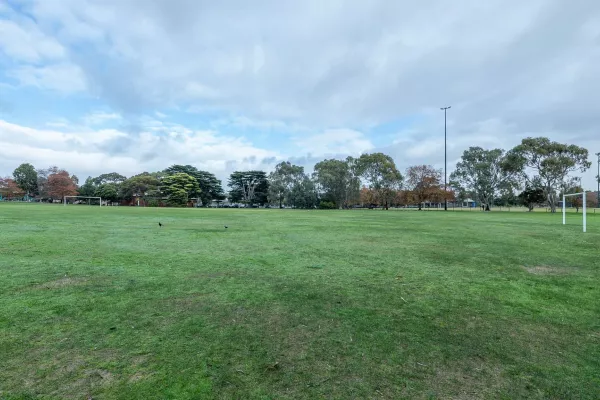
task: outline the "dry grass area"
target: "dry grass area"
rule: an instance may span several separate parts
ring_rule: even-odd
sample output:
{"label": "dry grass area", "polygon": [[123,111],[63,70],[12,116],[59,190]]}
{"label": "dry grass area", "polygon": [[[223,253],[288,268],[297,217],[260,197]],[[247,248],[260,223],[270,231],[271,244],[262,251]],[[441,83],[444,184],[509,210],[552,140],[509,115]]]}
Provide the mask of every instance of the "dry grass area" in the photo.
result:
{"label": "dry grass area", "polygon": [[535,275],[564,275],[572,273],[575,271],[575,268],[569,268],[571,269],[560,267],[556,267],[545,265],[539,265],[541,266],[522,267],[528,272]]}

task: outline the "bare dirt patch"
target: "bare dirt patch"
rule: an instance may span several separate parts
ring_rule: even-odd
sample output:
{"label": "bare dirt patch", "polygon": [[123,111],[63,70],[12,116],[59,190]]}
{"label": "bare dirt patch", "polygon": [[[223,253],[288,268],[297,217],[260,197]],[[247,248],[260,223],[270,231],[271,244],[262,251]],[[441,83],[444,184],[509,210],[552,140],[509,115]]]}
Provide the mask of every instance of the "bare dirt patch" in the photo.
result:
{"label": "bare dirt patch", "polygon": [[86,371],[87,378],[90,380],[103,386],[106,385],[110,385],[115,379],[114,374],[108,371],[100,369],[94,369],[92,370]]}
{"label": "bare dirt patch", "polygon": [[72,286],[77,286],[86,284],[90,279],[83,277],[64,277],[53,281],[46,282],[41,284],[36,285],[32,288],[37,289],[57,289]]}
{"label": "bare dirt patch", "polygon": [[505,387],[506,383],[502,375],[503,369],[497,365],[489,365],[481,360],[465,360],[465,363],[460,365],[456,364],[436,367],[433,379],[430,386],[439,398],[461,400],[474,400],[488,397]]}
{"label": "bare dirt patch", "polygon": [[565,268],[549,266],[545,265],[540,265],[538,266],[523,266],[524,269],[531,274],[538,275],[566,275],[571,273],[571,271]]}

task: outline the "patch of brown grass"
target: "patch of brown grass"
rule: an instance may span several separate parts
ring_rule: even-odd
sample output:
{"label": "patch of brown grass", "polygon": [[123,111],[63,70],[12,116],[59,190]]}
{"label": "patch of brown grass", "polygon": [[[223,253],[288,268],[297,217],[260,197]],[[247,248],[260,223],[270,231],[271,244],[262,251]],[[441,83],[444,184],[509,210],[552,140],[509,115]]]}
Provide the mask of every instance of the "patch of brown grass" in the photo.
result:
{"label": "patch of brown grass", "polygon": [[55,280],[36,285],[32,288],[37,289],[57,289],[65,287],[73,286],[77,286],[86,284],[90,279],[83,277],[69,277],[65,276],[65,277]]}
{"label": "patch of brown grass", "polygon": [[544,265],[540,265],[538,266],[534,266],[530,267],[526,266],[522,267],[531,274],[538,275],[566,275],[571,273],[571,271],[565,268],[556,267]]}
{"label": "patch of brown grass", "polygon": [[489,364],[482,360],[468,360],[460,364],[433,367],[435,371],[429,385],[440,399],[469,400],[476,400],[484,398],[488,398],[499,392],[507,384],[502,375],[503,370],[500,366]]}

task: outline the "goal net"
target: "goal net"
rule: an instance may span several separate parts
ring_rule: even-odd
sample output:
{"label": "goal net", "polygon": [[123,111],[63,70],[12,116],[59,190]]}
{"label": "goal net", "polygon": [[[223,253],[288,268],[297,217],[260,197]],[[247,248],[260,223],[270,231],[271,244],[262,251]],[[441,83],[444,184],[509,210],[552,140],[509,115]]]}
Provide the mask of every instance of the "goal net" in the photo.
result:
{"label": "goal net", "polygon": [[583,231],[585,234],[586,230],[587,221],[586,216],[587,211],[586,198],[586,193],[584,190],[584,192],[568,194],[563,194],[562,205],[563,225],[567,224],[566,223],[566,198],[569,197],[573,197],[582,196],[582,203],[583,227]]}
{"label": "goal net", "polygon": [[71,204],[78,204],[97,205],[102,206],[102,198],[100,197],[78,196],[64,196],[64,200],[63,204],[66,206],[69,202],[69,199]]}

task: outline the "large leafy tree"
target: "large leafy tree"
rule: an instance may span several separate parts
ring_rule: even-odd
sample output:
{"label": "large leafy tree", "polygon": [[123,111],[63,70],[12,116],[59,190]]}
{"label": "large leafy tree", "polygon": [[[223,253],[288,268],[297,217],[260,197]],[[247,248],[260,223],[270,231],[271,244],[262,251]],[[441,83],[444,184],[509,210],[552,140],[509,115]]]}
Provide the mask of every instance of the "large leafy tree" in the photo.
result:
{"label": "large leafy tree", "polygon": [[266,173],[263,171],[252,170],[254,171],[237,171],[232,173],[229,178],[228,185],[230,188],[230,200],[233,202],[243,202],[250,205],[255,203],[262,204],[267,203],[268,198],[269,184]]}
{"label": "large leafy tree", "polygon": [[[84,184],[79,187],[79,193],[83,196],[97,196],[110,201],[118,201],[121,197],[121,185],[126,181],[126,177],[116,172],[102,174],[94,178],[90,177],[87,178]],[[74,175],[72,178],[77,184],[77,180]]]}
{"label": "large leafy tree", "polygon": [[518,195],[518,200],[523,206],[527,207],[530,212],[537,206],[541,205],[546,201],[546,197],[543,189],[540,185],[533,182],[532,184],[526,185],[525,189]]}
{"label": "large leafy tree", "polygon": [[480,147],[472,147],[464,151],[460,161],[457,163],[456,170],[451,174],[450,178],[454,185],[458,185],[462,190],[470,192],[475,196],[477,201],[485,207],[485,210],[489,210],[495,197],[500,195],[502,188],[508,185],[514,186],[514,177],[505,171],[502,167],[505,160],[505,155],[503,149],[486,150]]}
{"label": "large leafy tree", "polygon": [[50,198],[57,199],[63,199],[64,196],[72,196],[78,194],[77,187],[68,172],[63,170],[61,170],[48,176],[47,183],[47,193]]}
{"label": "large leafy tree", "polygon": [[386,154],[380,153],[362,154],[357,163],[357,169],[360,176],[368,183],[370,188],[376,192],[380,204],[387,210],[391,201],[393,200],[401,186],[403,179],[402,174],[398,171],[392,158]]}
{"label": "large leafy tree", "polygon": [[359,201],[360,191],[360,180],[357,172],[356,161],[353,157],[349,157],[345,160],[327,159],[316,164],[314,168],[314,180],[319,186],[324,197],[333,201],[338,208],[344,207],[355,201]]}
{"label": "large leafy tree", "polygon": [[173,206],[185,206],[188,202],[192,194],[197,194],[200,189],[197,180],[189,174],[180,172],[167,176],[163,179],[161,189],[167,196],[169,204]]}
{"label": "large leafy tree", "polygon": [[375,205],[379,204],[379,201],[377,197],[377,193],[373,190],[369,188],[365,187],[363,187],[360,191],[360,202],[362,206],[366,206],[370,208]]}
{"label": "large leafy tree", "polygon": [[410,201],[418,204],[418,209],[421,210],[423,202],[432,201],[439,196],[439,192],[442,190],[441,185],[441,171],[430,165],[416,165],[408,168],[406,172],[406,180],[407,188],[410,192],[408,199]]}
{"label": "large leafy tree", "polygon": [[507,171],[516,174],[527,183],[539,178],[552,213],[556,211],[558,200],[557,194],[564,185],[570,173],[578,171],[583,172],[590,168],[591,164],[588,160],[588,150],[578,146],[559,143],[544,137],[528,138],[522,140],[521,144],[509,151],[504,167]]}
{"label": "large leafy tree", "polygon": [[124,182],[127,178],[124,176],[116,172],[112,172],[110,173],[102,174],[95,178],[93,178],[94,184],[98,186],[105,184],[111,183],[114,184],[119,185]]}
{"label": "large leafy tree", "polygon": [[312,209],[317,207],[319,203],[319,198],[316,186],[314,181],[309,178],[308,176],[304,176],[302,181],[296,183],[292,188],[289,194],[289,201],[293,206],[297,208]]}
{"label": "large leafy tree", "polygon": [[57,166],[51,166],[45,169],[40,169],[36,171],[38,176],[37,183],[37,189],[39,197],[43,199],[47,199],[53,197],[48,194],[48,179],[50,175],[55,174],[61,171]]}
{"label": "large leafy tree", "polygon": [[185,173],[195,178],[198,183],[200,191],[192,194],[192,197],[199,197],[205,206],[210,204],[212,200],[223,200],[225,197],[221,182],[215,175],[209,172],[200,170],[193,166],[189,165],[173,165],[163,171],[167,175],[171,175],[177,173]]}
{"label": "large leafy tree", "polygon": [[79,194],[82,196],[95,196],[95,195],[97,188],[92,177],[88,177],[83,185],[81,185],[78,189]]}
{"label": "large leafy tree", "polygon": [[18,167],[14,170],[13,174],[14,180],[19,187],[24,191],[27,196],[31,196],[36,192],[38,184],[38,175],[33,165],[27,163],[23,163]]}
{"label": "large leafy tree", "polygon": [[9,199],[22,197],[26,192],[16,183],[16,181],[8,177],[4,178],[0,177],[0,198],[7,198]]}
{"label": "large leafy tree", "polygon": [[100,197],[104,200],[107,200],[113,202],[118,200],[119,196],[119,189],[116,183],[106,183],[98,186],[95,191],[95,196]]}
{"label": "large leafy tree", "polygon": [[[280,209],[284,201],[289,205],[297,205],[293,203],[297,196],[292,196],[292,191],[298,186],[302,184],[305,178],[304,169],[302,166],[293,165],[289,162],[282,162],[277,164],[274,171],[270,173],[268,177],[269,183],[269,200],[278,202]],[[301,187],[296,188],[296,194],[301,193]]]}
{"label": "large leafy tree", "polygon": [[156,196],[160,183],[160,181],[153,175],[146,172],[132,177],[121,184],[120,190],[120,194],[122,198],[129,200],[133,199],[135,197],[139,197],[144,198]]}

